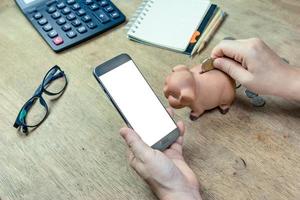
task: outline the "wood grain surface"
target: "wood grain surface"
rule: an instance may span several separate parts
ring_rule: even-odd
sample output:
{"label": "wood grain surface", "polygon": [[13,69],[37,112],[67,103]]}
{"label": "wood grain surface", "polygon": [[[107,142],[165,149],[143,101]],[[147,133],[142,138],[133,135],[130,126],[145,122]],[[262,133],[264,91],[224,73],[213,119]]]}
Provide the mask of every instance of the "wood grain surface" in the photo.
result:
{"label": "wood grain surface", "polygon": [[[59,54],[53,52],[26,19],[12,0],[0,0],[0,200],[55,200],[134,199],[156,199],[147,186],[128,165],[126,159],[126,148],[117,131],[125,124],[103,93],[92,75],[93,68],[103,62],[123,52],[130,54],[166,107],[168,102],[164,99],[162,89],[165,76],[170,73],[172,67],[180,63],[190,65],[198,63],[209,56],[211,50],[219,41],[228,36],[239,38],[260,37],[280,55],[288,60],[294,65],[299,65],[300,51],[300,0],[236,0],[228,1],[214,0],[230,15],[206,49],[192,60],[187,56],[169,51],[134,43],[127,39],[124,25]],[[187,127],[184,150],[185,158],[200,180],[203,200],[298,200],[300,195],[300,104],[273,97],[266,97],[267,105],[263,108],[254,108],[246,98],[242,87],[238,92],[236,101],[228,114],[223,116],[217,110],[209,112],[194,123],[188,119],[188,109],[177,110],[175,119],[182,119]],[[21,136],[12,126],[19,109],[32,94],[49,68],[57,63],[68,75],[69,85],[63,96],[57,101],[47,100],[50,107],[50,114],[46,121],[27,137]],[[119,0],[115,2],[128,18],[133,14],[141,1],[135,0]]]}

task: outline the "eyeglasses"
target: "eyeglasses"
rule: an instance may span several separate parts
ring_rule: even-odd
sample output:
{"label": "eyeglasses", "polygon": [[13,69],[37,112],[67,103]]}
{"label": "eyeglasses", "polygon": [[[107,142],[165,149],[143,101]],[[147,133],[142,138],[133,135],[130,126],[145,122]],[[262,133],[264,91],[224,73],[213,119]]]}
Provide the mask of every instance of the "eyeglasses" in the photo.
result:
{"label": "eyeglasses", "polygon": [[49,113],[48,105],[43,97],[44,92],[47,95],[59,98],[62,95],[66,88],[68,83],[65,73],[61,70],[59,66],[56,65],[49,70],[45,76],[40,86],[36,90],[31,98],[24,104],[19,113],[14,124],[14,128],[20,128],[22,132],[26,135],[28,135],[28,129],[31,128],[35,129],[46,119]]}

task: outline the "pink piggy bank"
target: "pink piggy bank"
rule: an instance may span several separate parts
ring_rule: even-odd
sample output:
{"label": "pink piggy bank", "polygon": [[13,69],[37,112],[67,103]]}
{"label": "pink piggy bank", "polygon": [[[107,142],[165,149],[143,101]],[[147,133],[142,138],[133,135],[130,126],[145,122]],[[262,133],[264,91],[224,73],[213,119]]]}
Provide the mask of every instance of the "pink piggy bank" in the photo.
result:
{"label": "pink piggy bank", "polygon": [[235,90],[235,81],[228,76],[224,73],[220,71],[215,69],[204,73],[202,73],[201,65],[198,65],[190,69],[186,66],[182,65],[177,65],[179,66],[174,67],[172,72],[166,79],[164,89],[164,93],[171,107],[178,109],[180,108],[187,107],[191,108],[190,119],[194,121],[200,117],[206,110],[210,110],[214,108],[219,107],[222,114],[226,114],[227,113],[235,98],[236,91]]}

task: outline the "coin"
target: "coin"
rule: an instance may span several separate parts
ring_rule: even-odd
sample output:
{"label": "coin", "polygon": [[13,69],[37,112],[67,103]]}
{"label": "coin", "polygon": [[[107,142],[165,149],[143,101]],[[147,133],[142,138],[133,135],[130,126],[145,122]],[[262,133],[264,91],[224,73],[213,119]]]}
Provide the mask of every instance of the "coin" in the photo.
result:
{"label": "coin", "polygon": [[214,64],[213,66],[214,59],[212,58],[208,58],[202,62],[202,73],[204,73],[214,69]]}
{"label": "coin", "polygon": [[266,103],[266,101],[264,100],[265,99],[259,96],[256,97],[250,99],[252,100],[250,100],[252,105],[255,107],[264,107]]}

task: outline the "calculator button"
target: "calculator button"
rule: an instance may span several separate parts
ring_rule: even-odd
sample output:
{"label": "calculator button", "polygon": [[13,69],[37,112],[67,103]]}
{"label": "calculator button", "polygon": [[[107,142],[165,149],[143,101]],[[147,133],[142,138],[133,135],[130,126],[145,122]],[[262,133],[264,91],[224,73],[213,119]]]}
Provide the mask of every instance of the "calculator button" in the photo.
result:
{"label": "calculator button", "polygon": [[53,38],[57,36],[59,34],[54,30],[53,30],[49,32],[48,35],[50,38]]}
{"label": "calculator button", "polygon": [[51,14],[55,12],[56,10],[57,9],[53,6],[52,6],[48,8],[47,11],[50,15]]}
{"label": "calculator button", "polygon": [[61,17],[61,14],[60,13],[56,11],[57,12],[55,12],[51,15],[53,19],[57,19]]}
{"label": "calculator button", "polygon": [[106,0],[102,0],[100,3],[101,6],[103,7],[108,5],[108,2]]}
{"label": "calculator button", "polygon": [[66,7],[66,5],[62,2],[58,4],[57,3],[57,8],[60,9],[62,9]]}
{"label": "calculator button", "polygon": [[35,8],[30,8],[27,12],[30,14],[37,12],[37,9]]}
{"label": "calculator button", "polygon": [[44,25],[48,23],[48,21],[44,18],[41,19],[37,22],[41,25]]}
{"label": "calculator button", "polygon": [[90,7],[90,9],[94,11],[99,9],[99,6],[96,4],[92,4]]}
{"label": "calculator button", "polygon": [[75,3],[75,0],[67,0],[67,4],[69,4],[70,5]]}
{"label": "calculator button", "polygon": [[43,30],[47,32],[51,30],[52,30],[52,26],[50,24],[46,24],[43,28]]}
{"label": "calculator button", "polygon": [[72,24],[73,26],[77,27],[81,25],[81,24],[80,20],[77,19],[73,21]]}
{"label": "calculator button", "polygon": [[64,10],[63,8],[62,13],[66,15],[67,14],[71,13],[71,9],[68,7],[64,8]]}
{"label": "calculator button", "polygon": [[72,28],[70,24],[66,24],[62,26],[62,30],[66,32],[70,30],[72,29],[70,28]]}
{"label": "calculator button", "polygon": [[67,15],[67,19],[70,20],[70,21],[75,19],[76,17],[74,13],[69,13],[71,14]]}
{"label": "calculator button", "polygon": [[62,25],[66,23],[66,20],[64,18],[60,18],[55,22],[59,25]]}
{"label": "calculator button", "polygon": [[76,3],[72,5],[72,9],[75,10],[79,10],[81,8],[79,4],[77,3]]}
{"label": "calculator button", "polygon": [[39,19],[43,17],[41,13],[40,12],[36,12],[38,13],[35,13],[33,17],[36,19]]}
{"label": "calculator button", "polygon": [[56,0],[49,0],[46,4],[47,6],[51,6],[53,4],[57,2]]}
{"label": "calculator button", "polygon": [[88,23],[87,24],[88,28],[93,29],[97,27],[97,26],[94,22],[90,22]]}
{"label": "calculator button", "polygon": [[53,42],[55,45],[59,45],[63,43],[64,42],[62,38],[59,36],[53,39]]}
{"label": "calculator button", "polygon": [[93,2],[93,0],[85,0],[85,4],[87,5],[91,5]]}
{"label": "calculator button", "polygon": [[77,28],[77,31],[82,34],[83,33],[87,32],[87,30],[84,26],[80,26],[82,27]]}
{"label": "calculator button", "polygon": [[104,12],[100,10],[101,11],[98,11],[95,13],[98,18],[101,22],[102,23],[108,23],[106,22],[110,21],[110,19]]}
{"label": "calculator button", "polygon": [[67,34],[67,35],[69,38],[73,38],[77,36],[77,33],[76,32],[72,30],[71,32],[70,30]]}
{"label": "calculator button", "polygon": [[77,11],[77,15],[80,16],[82,16],[86,14],[86,11],[83,9],[81,9]]}
{"label": "calculator button", "polygon": [[119,13],[115,11],[116,12],[114,12],[110,14],[112,18],[116,19],[117,18],[119,17]]}
{"label": "calculator button", "polygon": [[104,8],[106,12],[111,12],[115,9],[111,6],[108,6]]}
{"label": "calculator button", "polygon": [[82,21],[87,22],[91,20],[91,17],[88,15],[84,15],[86,16],[82,17]]}

